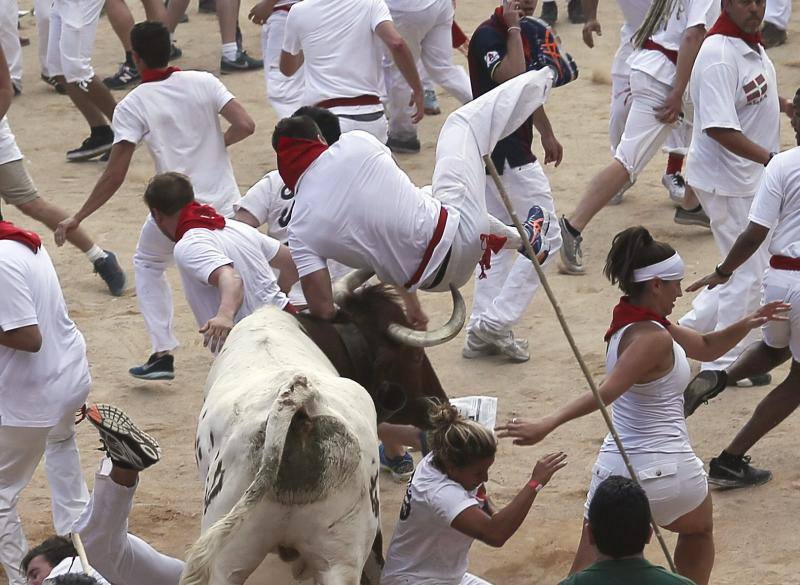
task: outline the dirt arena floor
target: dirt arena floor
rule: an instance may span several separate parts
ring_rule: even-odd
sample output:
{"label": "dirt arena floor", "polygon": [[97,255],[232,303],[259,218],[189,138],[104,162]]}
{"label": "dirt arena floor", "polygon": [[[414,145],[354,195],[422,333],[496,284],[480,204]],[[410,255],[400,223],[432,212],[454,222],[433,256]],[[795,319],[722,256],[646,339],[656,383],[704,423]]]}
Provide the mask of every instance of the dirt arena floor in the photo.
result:
{"label": "dirt arena floor", "polygon": [[[154,169],[148,152],[140,148],[121,192],[84,224],[99,244],[116,252],[129,277],[129,289],[122,298],[112,298],[83,255],[72,247],[56,248],[49,232],[5,205],[6,218],[41,232],[59,273],[70,312],[86,338],[94,383],[90,400],[117,403],[162,442],[164,460],[142,476],[129,529],[165,552],[181,558],[200,530],[201,494],[193,453],[193,438],[211,355],[204,348],[174,269],[168,273],[174,290],[176,331],[182,345],[176,352],[177,377],[173,382],[142,382],[129,377],[127,369],[147,358],[150,348],[133,290],[132,256],[146,210],[140,196]],[[487,489],[500,506],[508,502],[524,484],[536,460],[548,451],[568,452],[570,464],[543,490],[521,530],[500,551],[475,543],[469,570],[498,585],[554,584],[566,575],[580,534],[583,504],[592,463],[606,431],[600,415],[593,415],[563,427],[538,446],[523,448],[502,442]],[[800,431],[800,418],[794,416],[754,448],[754,464],[773,469],[775,480],[761,488],[715,494],[717,556],[712,583],[797,583],[800,569],[796,523],[800,513],[800,473],[795,438]],[[666,159],[658,155],[621,205],[602,212],[585,232],[586,277],[567,277],[551,272],[549,277],[582,351],[598,380],[603,374],[603,334],[618,294],[601,276],[602,262],[615,232],[639,223],[676,247],[687,261],[686,284],[714,267],[719,255],[708,230],[673,224],[673,209],[660,182]],[[468,361],[461,358],[462,337],[428,352],[450,396],[484,393],[499,397],[499,418],[541,416],[588,389],[544,294],[538,295],[516,332],[530,339],[532,360],[516,366],[499,359]],[[570,212],[591,176],[610,160],[607,134],[610,64],[618,43],[620,16],[615,2],[603,1],[600,13],[604,34],[591,51],[580,40],[581,26],[566,23],[566,2],[559,1],[563,22],[557,30],[580,67],[580,80],[553,92],[546,107],[565,152],[562,166],[548,170],[558,211]],[[40,81],[34,18],[25,16],[20,33],[31,38],[31,46],[24,48],[25,74],[23,95],[14,100],[9,117],[30,171],[43,196],[69,210],[75,210],[88,195],[105,163],[67,164],[63,155],[87,136],[85,124],[70,102]],[[231,157],[242,193],[276,164],[269,140],[276,117],[266,101],[262,72],[222,77],[258,123],[255,135],[231,148]],[[768,389],[731,389],[690,419],[689,428],[697,454],[706,461],[724,446]],[[189,23],[180,26],[176,38],[185,55],[176,65],[219,73],[219,35],[214,15],[199,15],[193,2]],[[37,543],[52,532],[48,488],[40,469],[18,505],[30,543]],[[423,152],[398,158],[401,165],[419,185],[430,182],[436,137],[445,115],[424,118],[420,126]],[[771,51],[783,96],[791,97],[800,83],[800,25],[795,17],[787,45]],[[113,73],[123,52],[106,19],[101,20],[93,64],[101,77]],[[404,487],[383,476],[381,483],[383,529],[386,540],[391,536]],[[84,471],[91,487],[99,457],[97,434],[85,423],[78,431]],[[460,0],[456,19],[470,32],[495,8],[492,2]],[[245,20],[252,2],[242,2],[241,23],[248,51],[260,55],[259,28]],[[450,309],[447,295],[423,297],[434,324],[444,321]],[[789,121],[781,118],[782,147],[794,146]],[[249,582],[290,583],[275,573]],[[688,295],[679,300],[674,315],[682,315],[691,303]],[[646,551],[653,562],[665,562],[656,545]],[[456,107],[455,99],[440,95],[446,113]],[[144,18],[140,5],[131,0],[137,19]],[[29,9],[32,0],[20,0],[20,8]]]}

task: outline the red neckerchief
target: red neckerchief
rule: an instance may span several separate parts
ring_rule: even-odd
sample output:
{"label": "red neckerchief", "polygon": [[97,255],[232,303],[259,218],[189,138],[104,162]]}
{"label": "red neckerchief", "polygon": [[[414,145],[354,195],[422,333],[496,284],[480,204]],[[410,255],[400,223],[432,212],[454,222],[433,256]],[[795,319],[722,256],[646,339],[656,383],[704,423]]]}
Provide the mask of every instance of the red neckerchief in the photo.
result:
{"label": "red neckerchief", "polygon": [[171,66],[163,69],[143,69],[140,73],[141,79],[141,83],[154,82],[165,80],[171,76],[171,74],[177,71],[181,71],[180,68]]}
{"label": "red neckerchief", "polygon": [[[504,40],[507,40],[508,34],[508,26],[504,17],[503,6],[498,6],[495,10],[490,20],[490,25],[503,35]],[[532,53],[527,37],[523,34],[521,34],[524,55],[526,63],[530,62]]]}
{"label": "red neckerchief", "polygon": [[182,208],[179,217],[175,237],[176,241],[179,241],[187,231],[196,228],[201,228],[213,230],[222,229],[225,225],[225,218],[217,213],[215,209],[209,205],[204,205],[194,201]]}
{"label": "red neckerchief", "polygon": [[725,11],[722,11],[716,22],[708,31],[706,37],[718,34],[726,36],[739,38],[752,45],[759,44],[763,45],[762,37],[760,32],[752,33],[746,33],[733,21]]}
{"label": "red neckerchief", "polygon": [[23,244],[30,248],[36,254],[41,246],[41,238],[34,232],[22,229],[7,221],[0,221],[0,240],[12,240]]}
{"label": "red neckerchief", "polygon": [[324,152],[328,149],[327,145],[317,140],[312,140],[297,138],[280,137],[278,142],[277,151],[277,164],[279,173],[285,184],[290,190],[295,191],[296,185],[300,177],[311,164]]}
{"label": "red neckerchief", "polygon": [[611,324],[604,337],[604,341],[608,342],[612,335],[622,328],[630,324],[642,321],[654,321],[662,325],[667,329],[672,325],[666,318],[650,310],[630,303],[630,298],[626,296],[622,296],[618,304],[614,307],[613,311]]}

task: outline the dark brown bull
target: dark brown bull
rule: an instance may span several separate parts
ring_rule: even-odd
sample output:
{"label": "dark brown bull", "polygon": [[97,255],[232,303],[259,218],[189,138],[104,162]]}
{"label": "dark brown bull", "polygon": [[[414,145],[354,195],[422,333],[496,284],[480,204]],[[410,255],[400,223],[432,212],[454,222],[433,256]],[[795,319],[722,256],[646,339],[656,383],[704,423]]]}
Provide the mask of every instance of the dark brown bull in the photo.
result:
{"label": "dark brown bull", "polygon": [[424,347],[441,344],[454,337],[463,326],[466,314],[463,300],[457,290],[453,291],[454,311],[448,323],[437,331],[421,332],[411,329],[398,298],[387,285],[367,286],[353,292],[355,288],[368,279],[372,273],[357,271],[346,277],[338,287],[335,296],[341,310],[335,321],[325,321],[306,315],[297,316],[305,331],[331,361],[341,376],[355,380],[367,390],[375,402],[379,423],[411,424],[420,428],[429,428],[427,397],[446,402],[447,397],[432,366],[425,353]]}

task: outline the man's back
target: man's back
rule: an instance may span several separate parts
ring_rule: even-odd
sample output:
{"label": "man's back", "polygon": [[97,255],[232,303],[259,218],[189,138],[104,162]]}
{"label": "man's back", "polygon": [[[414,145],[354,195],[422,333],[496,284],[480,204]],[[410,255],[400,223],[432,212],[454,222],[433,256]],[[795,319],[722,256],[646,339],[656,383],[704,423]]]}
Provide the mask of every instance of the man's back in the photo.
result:
{"label": "man's back", "polygon": [[642,557],[629,558],[600,561],[560,582],[558,585],[693,585],[694,582],[680,575],[671,573],[663,568],[652,564]]}

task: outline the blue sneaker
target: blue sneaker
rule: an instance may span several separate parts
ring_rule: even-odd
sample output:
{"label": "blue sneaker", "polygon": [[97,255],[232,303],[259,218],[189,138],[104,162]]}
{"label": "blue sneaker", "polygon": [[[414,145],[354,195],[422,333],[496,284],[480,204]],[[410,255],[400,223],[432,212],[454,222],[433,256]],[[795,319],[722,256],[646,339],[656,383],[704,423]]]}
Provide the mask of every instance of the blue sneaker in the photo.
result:
{"label": "blue sneaker", "polygon": [[409,453],[404,453],[404,455],[396,458],[388,458],[385,453],[384,444],[379,444],[379,456],[381,469],[387,471],[391,474],[393,480],[397,482],[405,482],[413,475],[414,469],[414,464],[413,459]]}
{"label": "blue sneaker", "polygon": [[[543,238],[548,232],[550,220],[549,214],[536,204],[529,211],[528,216],[523,225],[535,254],[540,264],[544,262],[548,257],[550,248],[549,241]],[[525,246],[522,246],[518,251],[528,258]]]}
{"label": "blue sneaker", "polygon": [[174,357],[170,354],[166,354],[159,357],[154,353],[149,358],[147,362],[143,365],[130,368],[129,372],[133,377],[146,380],[170,380],[174,379]]}

